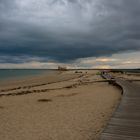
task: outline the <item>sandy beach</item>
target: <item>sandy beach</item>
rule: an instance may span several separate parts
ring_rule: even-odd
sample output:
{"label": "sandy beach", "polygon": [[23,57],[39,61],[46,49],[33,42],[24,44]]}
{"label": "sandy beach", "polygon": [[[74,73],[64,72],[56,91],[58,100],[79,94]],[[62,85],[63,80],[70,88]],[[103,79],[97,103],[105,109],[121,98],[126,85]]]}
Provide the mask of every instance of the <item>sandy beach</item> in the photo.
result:
{"label": "sandy beach", "polygon": [[0,86],[0,139],[3,140],[98,140],[102,131],[108,122],[118,104],[119,104],[121,97],[121,91],[117,87],[110,85],[103,79],[101,77],[96,70],[85,70],[76,72],[71,70],[72,71],[56,72],[49,74],[44,74],[37,76],[20,79],[5,81],[1,81]]}

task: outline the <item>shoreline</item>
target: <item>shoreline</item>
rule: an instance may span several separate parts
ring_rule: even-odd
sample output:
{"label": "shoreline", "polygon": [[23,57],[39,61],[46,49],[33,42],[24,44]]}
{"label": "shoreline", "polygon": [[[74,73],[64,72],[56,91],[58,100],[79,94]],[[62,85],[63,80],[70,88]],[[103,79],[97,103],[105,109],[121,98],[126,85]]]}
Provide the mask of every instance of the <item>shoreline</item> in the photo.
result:
{"label": "shoreline", "polygon": [[[56,72],[56,70],[48,70],[44,71],[46,70],[40,70],[42,71],[38,70],[41,72],[30,74],[32,73],[29,73],[24,75],[23,76],[21,72],[21,75],[17,75],[14,77],[15,76],[11,76],[4,78],[0,78],[0,82],[2,82],[3,83],[4,82],[11,81],[15,80],[13,81],[20,80],[24,80],[25,78],[25,80],[30,78],[43,76],[44,75],[50,74]],[[16,68],[15,70],[17,70]]]}

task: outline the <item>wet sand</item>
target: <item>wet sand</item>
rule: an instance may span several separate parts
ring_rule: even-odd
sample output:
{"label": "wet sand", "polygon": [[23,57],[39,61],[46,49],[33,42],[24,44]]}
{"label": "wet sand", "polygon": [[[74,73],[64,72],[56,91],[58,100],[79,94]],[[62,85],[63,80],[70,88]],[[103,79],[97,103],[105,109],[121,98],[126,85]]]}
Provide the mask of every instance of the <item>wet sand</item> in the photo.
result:
{"label": "wet sand", "polygon": [[37,77],[33,77],[11,81],[6,81],[0,84],[0,94],[3,94],[0,98],[0,139],[5,140],[70,140],[97,140],[119,102],[121,97],[121,91],[115,87],[109,84],[98,75],[97,76],[97,71],[93,71],[82,71],[82,73],[75,73],[75,71],[58,72],[51,74],[47,75],[42,75]]}

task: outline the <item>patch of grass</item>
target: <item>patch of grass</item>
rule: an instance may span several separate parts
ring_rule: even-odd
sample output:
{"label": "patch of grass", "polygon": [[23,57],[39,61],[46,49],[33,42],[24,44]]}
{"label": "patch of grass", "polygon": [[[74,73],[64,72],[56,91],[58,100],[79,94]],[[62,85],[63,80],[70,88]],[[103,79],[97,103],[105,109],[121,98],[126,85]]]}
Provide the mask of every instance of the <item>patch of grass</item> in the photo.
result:
{"label": "patch of grass", "polygon": [[101,72],[97,72],[96,75],[101,75]]}

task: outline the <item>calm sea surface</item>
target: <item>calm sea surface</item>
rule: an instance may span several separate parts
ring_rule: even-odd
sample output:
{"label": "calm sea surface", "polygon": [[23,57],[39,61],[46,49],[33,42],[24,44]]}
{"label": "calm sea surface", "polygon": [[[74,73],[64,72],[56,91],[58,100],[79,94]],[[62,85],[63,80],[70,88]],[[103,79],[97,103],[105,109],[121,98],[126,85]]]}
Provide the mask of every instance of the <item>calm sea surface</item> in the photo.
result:
{"label": "calm sea surface", "polygon": [[27,69],[29,70],[25,69],[16,70],[18,69],[14,70],[16,69],[11,70],[13,69],[0,69],[0,80],[6,79],[10,79],[15,78],[28,76],[37,75],[45,72],[46,74],[46,72],[49,73],[53,71],[54,70],[39,70],[33,69],[31,70]]}

